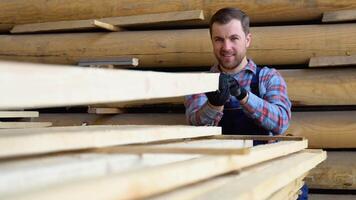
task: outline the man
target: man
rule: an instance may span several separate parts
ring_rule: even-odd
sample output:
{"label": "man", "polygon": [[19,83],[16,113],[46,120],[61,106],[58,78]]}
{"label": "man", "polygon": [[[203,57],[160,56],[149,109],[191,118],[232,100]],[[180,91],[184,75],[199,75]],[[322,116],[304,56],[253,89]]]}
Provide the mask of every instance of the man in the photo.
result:
{"label": "man", "polygon": [[[222,134],[235,134],[276,135],[284,133],[288,128],[291,117],[291,103],[288,97],[286,83],[279,73],[274,69],[266,67],[260,68],[250,59],[246,59],[246,52],[251,43],[252,38],[249,29],[249,18],[245,13],[238,9],[232,8],[224,8],[215,13],[210,22],[210,33],[214,54],[218,62],[212,67],[210,71],[220,73],[219,82],[219,90],[202,94],[190,95],[185,98],[186,114],[188,122],[192,125],[207,125],[222,126]],[[303,187],[303,196],[298,199],[307,198],[307,188]],[[261,143],[254,143],[254,145]]]}

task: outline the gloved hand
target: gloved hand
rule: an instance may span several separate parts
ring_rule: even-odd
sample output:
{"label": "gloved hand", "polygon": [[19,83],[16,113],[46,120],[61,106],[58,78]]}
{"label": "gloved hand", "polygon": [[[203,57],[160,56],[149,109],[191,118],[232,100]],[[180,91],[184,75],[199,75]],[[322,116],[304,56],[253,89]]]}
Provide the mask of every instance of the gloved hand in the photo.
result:
{"label": "gloved hand", "polygon": [[247,92],[244,88],[240,87],[239,83],[231,76],[229,76],[229,81],[228,79],[229,84],[229,88],[230,92],[231,95],[236,97],[239,101],[246,97],[247,93]]}
{"label": "gloved hand", "polygon": [[210,104],[216,106],[223,106],[228,100],[230,96],[229,85],[229,75],[222,73],[220,73],[219,80],[219,90],[213,92],[209,92],[205,93],[207,97]]}

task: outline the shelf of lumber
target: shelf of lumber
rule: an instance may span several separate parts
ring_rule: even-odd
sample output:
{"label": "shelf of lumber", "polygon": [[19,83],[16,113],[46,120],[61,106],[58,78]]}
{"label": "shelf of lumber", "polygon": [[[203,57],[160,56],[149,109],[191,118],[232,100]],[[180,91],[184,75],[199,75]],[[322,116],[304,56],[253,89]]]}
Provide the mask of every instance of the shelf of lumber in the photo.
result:
{"label": "shelf of lumber", "polygon": [[[204,67],[213,65],[215,61],[208,29],[186,29],[180,30],[135,31],[131,32],[97,33],[55,34],[11,35],[0,35],[0,59],[46,63],[67,64],[77,64],[79,60],[91,58],[135,57],[140,60],[139,67],[147,68],[152,67]],[[356,26],[348,24],[333,24],[329,25],[308,25],[252,27],[251,32],[254,37],[247,54],[258,64],[267,65],[308,64],[310,57],[356,55],[356,40],[354,36],[356,32]]]}
{"label": "shelf of lumber", "polygon": [[[218,81],[219,75],[216,73],[175,73],[125,70],[75,67],[22,63],[0,62],[0,89],[2,92],[2,97],[0,103],[0,109],[44,108],[49,107],[68,106],[107,103],[168,97],[182,96],[190,94],[212,91],[218,89]],[[16,84],[9,84],[16,82]]]}
{"label": "shelf of lumber", "polygon": [[315,0],[312,4],[307,1],[303,1],[295,3],[289,1],[269,0],[262,3],[257,3],[253,1],[226,1],[220,0],[214,1],[192,0],[174,0],[163,3],[152,0],[145,0],[137,2],[136,0],[128,0],[124,1],[108,0],[101,2],[95,0],[79,1],[63,0],[59,2],[55,1],[37,0],[13,0],[10,2],[6,1],[0,2],[0,22],[10,24],[19,24],[39,22],[54,21],[77,19],[89,19],[105,17],[122,16],[127,16],[141,14],[157,13],[192,10],[202,9],[206,15],[207,20],[219,9],[223,7],[237,7],[243,10],[251,16],[252,22],[294,21],[309,20],[316,20],[321,18],[322,14],[327,11],[332,11],[350,9],[356,9],[356,2],[345,0],[333,1],[335,0]]}
{"label": "shelf of lumber", "polygon": [[355,178],[356,174],[356,159],[355,161],[356,152],[352,151],[327,151],[328,157],[325,162],[321,163],[321,164],[311,171],[306,180],[309,187],[315,189],[329,189],[352,190],[356,190],[356,182]]}

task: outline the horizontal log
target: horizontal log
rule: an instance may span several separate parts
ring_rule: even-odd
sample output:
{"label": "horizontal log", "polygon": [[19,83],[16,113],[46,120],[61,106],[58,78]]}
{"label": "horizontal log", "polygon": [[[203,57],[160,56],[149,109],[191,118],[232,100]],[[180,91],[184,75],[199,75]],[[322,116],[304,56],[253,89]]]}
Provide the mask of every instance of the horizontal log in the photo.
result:
{"label": "horizontal log", "polygon": [[306,179],[307,184],[310,188],[317,189],[332,189],[355,190],[356,188],[356,179],[355,181],[356,173],[356,160],[354,159],[356,156],[356,152],[350,151],[339,151],[335,152],[331,151],[327,151],[328,158],[322,163],[314,169],[309,173]]}
{"label": "horizontal log", "polygon": [[20,63],[0,62],[0,89],[2,96],[0,103],[0,109],[4,110],[11,109],[38,108],[77,105],[86,105],[88,104],[118,102],[156,98],[180,96],[191,94],[216,90],[218,87],[218,74],[208,73],[169,73],[142,71],[120,70],[93,68],[73,67]]}
{"label": "horizontal log", "polygon": [[[328,112],[293,112],[290,126],[286,133],[287,135],[302,136],[308,139],[310,149],[311,148],[356,148],[356,124],[354,118],[356,115],[356,111],[332,111]],[[48,121],[52,122],[54,126],[78,126],[83,124],[92,125],[106,125],[110,124],[117,125],[126,125],[131,124],[142,125],[146,124],[159,125],[186,125],[185,114],[155,114],[123,114],[110,116],[83,114],[43,114],[38,118],[34,119],[34,121]]]}
{"label": "horizontal log", "polygon": [[89,19],[107,17],[168,12],[192,10],[203,9],[208,20],[218,9],[225,7],[238,7],[247,12],[251,17],[253,22],[289,21],[321,19],[322,13],[328,11],[351,9],[355,9],[356,5],[355,1],[343,0],[336,1],[332,0],[315,0],[311,2],[299,0],[295,2],[284,0],[268,0],[263,2],[247,1],[227,1],[219,0],[215,1],[193,0],[173,0],[162,3],[162,2],[151,0],[144,0],[140,1],[132,0],[119,1],[113,0],[107,0],[99,1],[93,0],[79,1],[63,0],[59,2],[55,1],[37,0],[14,0],[10,1],[0,1],[0,21],[3,23],[16,24],[77,19]]}
{"label": "horizontal log", "polygon": [[63,151],[85,149],[136,143],[143,143],[162,140],[188,138],[205,136],[218,135],[222,133],[220,127],[204,127],[182,126],[151,126],[147,125],[137,126],[129,126],[89,126],[67,127],[33,128],[35,129],[0,130],[0,149],[1,147],[0,157],[8,157],[56,152]]}
{"label": "horizontal log", "polygon": [[[80,60],[85,59],[124,57],[134,57],[140,60],[139,67],[196,67],[211,66],[215,61],[208,29],[187,29],[183,30],[142,31],[128,32],[100,33],[56,34],[14,35],[0,35],[0,59],[47,63],[70,64],[77,64]],[[356,55],[356,38],[352,36],[356,35],[356,26],[348,24],[335,24],[333,25],[311,25],[289,26],[256,27],[251,29],[253,40],[248,55],[259,65],[307,64],[311,57],[322,56]]]}

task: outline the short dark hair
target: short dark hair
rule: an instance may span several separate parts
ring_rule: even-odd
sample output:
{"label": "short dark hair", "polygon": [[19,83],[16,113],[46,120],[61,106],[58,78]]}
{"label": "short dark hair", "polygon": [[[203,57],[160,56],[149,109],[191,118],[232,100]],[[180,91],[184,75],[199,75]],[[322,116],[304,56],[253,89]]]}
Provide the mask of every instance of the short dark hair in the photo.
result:
{"label": "short dark hair", "polygon": [[244,32],[247,35],[249,32],[249,28],[250,20],[247,14],[246,14],[242,11],[240,9],[234,8],[223,8],[219,10],[218,10],[212,17],[210,21],[209,26],[210,35],[212,35],[212,27],[214,23],[225,24],[229,23],[232,19],[236,19],[240,21]]}

